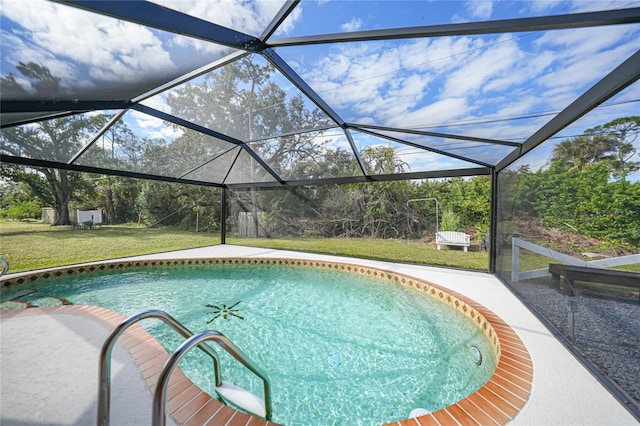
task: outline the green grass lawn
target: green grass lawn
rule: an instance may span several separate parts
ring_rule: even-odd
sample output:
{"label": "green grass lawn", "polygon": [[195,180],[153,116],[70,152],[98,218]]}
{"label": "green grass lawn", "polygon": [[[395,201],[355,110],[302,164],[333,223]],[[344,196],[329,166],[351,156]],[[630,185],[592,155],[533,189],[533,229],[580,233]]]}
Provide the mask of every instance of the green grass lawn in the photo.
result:
{"label": "green grass lawn", "polygon": [[219,244],[220,240],[219,234],[189,232],[171,229],[154,228],[152,229],[129,225],[104,226],[99,229],[73,229],[68,226],[55,226],[34,222],[29,223],[8,221],[0,221],[0,256],[6,258],[10,266],[9,273],[100,260],[110,259]]}
{"label": "green grass lawn", "polygon": [[[8,260],[10,266],[9,273],[80,263],[213,245],[220,244],[220,236],[216,233],[199,233],[169,228],[147,228],[130,225],[104,226],[100,229],[73,229],[67,226],[54,227],[37,222],[0,221],[0,256]],[[488,270],[488,254],[484,252],[464,252],[459,248],[436,250],[435,244],[428,244],[418,241],[394,240],[303,238],[297,239],[252,239],[227,237],[228,244],[300,251],[401,262],[453,267],[484,271]]]}
{"label": "green grass lawn", "polygon": [[434,244],[426,244],[420,241],[406,240],[397,240],[326,238],[268,239],[227,238],[226,243],[245,246],[269,248],[354,257],[387,261],[433,265],[484,271],[488,271],[488,253],[473,251],[465,252],[460,248],[444,248],[439,252]]}

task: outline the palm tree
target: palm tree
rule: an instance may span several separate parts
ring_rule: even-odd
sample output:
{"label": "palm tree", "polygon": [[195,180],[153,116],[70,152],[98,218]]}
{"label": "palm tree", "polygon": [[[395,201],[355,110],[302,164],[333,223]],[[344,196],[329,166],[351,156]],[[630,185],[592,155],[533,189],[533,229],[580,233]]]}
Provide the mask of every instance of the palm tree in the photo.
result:
{"label": "palm tree", "polygon": [[610,139],[600,134],[588,135],[584,134],[561,142],[555,146],[552,155],[552,161],[563,161],[569,166],[569,170],[585,171],[588,166],[593,163],[610,159],[609,153],[612,149],[613,144]]}

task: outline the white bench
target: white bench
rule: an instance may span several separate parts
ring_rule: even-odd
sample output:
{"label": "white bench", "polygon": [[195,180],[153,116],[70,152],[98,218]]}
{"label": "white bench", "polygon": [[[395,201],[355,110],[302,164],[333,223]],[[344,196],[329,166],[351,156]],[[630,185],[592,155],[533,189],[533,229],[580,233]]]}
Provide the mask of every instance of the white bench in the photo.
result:
{"label": "white bench", "polygon": [[444,245],[462,246],[467,253],[467,250],[470,245],[470,235],[463,232],[449,231],[442,231],[436,233],[436,240],[437,250],[441,250],[441,246]]}

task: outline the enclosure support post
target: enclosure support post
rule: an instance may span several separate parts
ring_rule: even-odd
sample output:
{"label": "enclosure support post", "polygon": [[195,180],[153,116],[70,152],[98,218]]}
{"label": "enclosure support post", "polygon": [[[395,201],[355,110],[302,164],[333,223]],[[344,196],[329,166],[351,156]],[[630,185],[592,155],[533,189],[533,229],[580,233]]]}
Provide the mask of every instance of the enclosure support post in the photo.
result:
{"label": "enclosure support post", "polygon": [[220,223],[220,244],[226,244],[226,228],[227,206],[227,192],[226,194],[227,189],[223,187],[221,190],[221,194]]}
{"label": "enclosure support post", "polygon": [[498,204],[497,200],[498,192],[498,175],[494,166],[491,170],[490,195],[489,228],[489,273],[495,274],[497,269],[497,226]]}
{"label": "enclosure support post", "polygon": [[511,282],[515,283],[519,282],[519,247],[518,242],[520,235],[518,234],[513,234],[512,239],[512,263]]}
{"label": "enclosure support post", "polygon": [[578,309],[577,304],[577,297],[569,297],[569,317],[568,321],[569,337],[571,341],[575,341],[575,315]]}

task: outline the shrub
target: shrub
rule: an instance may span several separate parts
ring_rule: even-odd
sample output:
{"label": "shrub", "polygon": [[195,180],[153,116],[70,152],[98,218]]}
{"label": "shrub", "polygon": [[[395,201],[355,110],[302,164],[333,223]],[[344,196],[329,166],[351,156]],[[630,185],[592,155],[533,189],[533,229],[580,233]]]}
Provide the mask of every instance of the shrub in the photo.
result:
{"label": "shrub", "polygon": [[40,219],[42,209],[39,203],[35,201],[28,201],[24,202],[14,203],[8,206],[0,212],[0,217],[4,218],[17,220],[36,219]]}
{"label": "shrub", "polygon": [[441,227],[440,227],[442,231],[459,231],[460,227],[460,218],[452,209],[448,208],[443,210],[442,214],[441,223]]}

